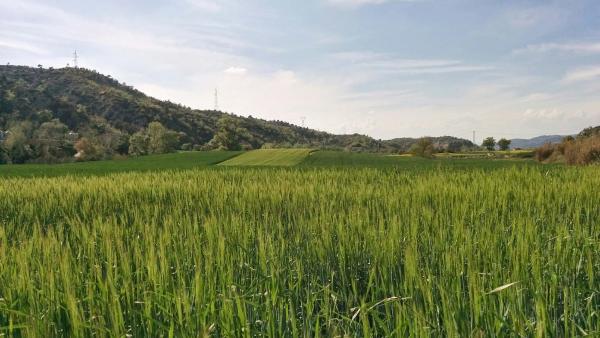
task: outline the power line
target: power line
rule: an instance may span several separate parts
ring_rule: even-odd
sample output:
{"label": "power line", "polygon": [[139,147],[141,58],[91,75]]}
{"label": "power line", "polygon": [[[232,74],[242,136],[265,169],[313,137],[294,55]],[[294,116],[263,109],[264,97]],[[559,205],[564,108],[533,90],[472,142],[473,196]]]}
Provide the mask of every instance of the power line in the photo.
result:
{"label": "power line", "polygon": [[219,111],[219,107],[218,94],[218,89],[215,88],[214,95],[214,109],[215,111]]}
{"label": "power line", "polygon": [[78,55],[76,49],[73,54],[73,66],[74,68],[78,68]]}

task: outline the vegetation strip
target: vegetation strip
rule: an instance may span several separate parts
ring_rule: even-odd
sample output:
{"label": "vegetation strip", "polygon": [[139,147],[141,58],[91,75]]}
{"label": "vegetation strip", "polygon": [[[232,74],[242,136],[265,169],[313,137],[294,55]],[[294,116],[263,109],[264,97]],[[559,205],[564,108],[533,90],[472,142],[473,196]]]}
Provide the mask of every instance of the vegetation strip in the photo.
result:
{"label": "vegetation strip", "polygon": [[314,151],[311,149],[262,149],[260,150],[256,150],[244,153],[238,156],[219,164],[225,166],[294,166],[299,164]]}

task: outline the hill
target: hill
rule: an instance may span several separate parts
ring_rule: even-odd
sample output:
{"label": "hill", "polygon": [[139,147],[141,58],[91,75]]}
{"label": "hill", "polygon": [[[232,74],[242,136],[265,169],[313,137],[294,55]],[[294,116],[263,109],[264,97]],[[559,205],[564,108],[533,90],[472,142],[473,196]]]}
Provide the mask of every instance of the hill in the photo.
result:
{"label": "hill", "polygon": [[[6,65],[0,67],[0,141],[4,141],[4,150],[0,150],[0,163],[10,161],[18,163],[29,162],[54,162],[72,159],[75,154],[87,150],[90,159],[110,158],[114,156],[140,153],[137,143],[153,137],[148,132],[133,140],[131,136],[147,129],[151,122],[159,122],[165,129],[156,128],[155,132],[168,139],[169,135],[165,130],[174,132],[173,142],[169,141],[170,149],[207,149],[222,148],[223,138],[235,134],[235,141],[247,150],[268,147],[292,147],[346,149],[357,151],[371,151],[396,152],[407,151],[417,139],[401,139],[386,141],[379,141],[364,135],[337,135],[297,126],[281,121],[268,121],[251,117],[242,117],[218,111],[198,110],[168,101],[163,101],[150,97],[126,84],[92,70],[77,68],[48,69]],[[441,148],[474,146],[470,141],[449,137],[432,139]],[[10,145],[5,145],[12,131]],[[136,142],[132,153],[132,141]],[[79,142],[84,137],[86,142]],[[162,150],[166,147],[156,147]]]}
{"label": "hill", "polygon": [[511,139],[511,149],[527,149],[536,148],[548,143],[554,144],[556,143],[560,143],[565,136],[559,135],[545,135],[527,139]]}

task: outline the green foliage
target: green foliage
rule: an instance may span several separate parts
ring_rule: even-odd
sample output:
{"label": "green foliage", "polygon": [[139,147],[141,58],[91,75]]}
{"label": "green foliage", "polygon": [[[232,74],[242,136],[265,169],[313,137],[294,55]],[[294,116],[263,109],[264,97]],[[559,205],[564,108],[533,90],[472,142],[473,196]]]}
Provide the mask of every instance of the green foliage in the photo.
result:
{"label": "green foliage", "polygon": [[129,141],[129,135],[113,127],[105,120],[101,118],[95,117],[91,119],[90,124],[86,127],[81,129],[81,135],[89,140],[97,146],[102,152],[102,154],[98,154],[103,158],[109,158],[115,155],[125,155],[128,153]]}
{"label": "green foliage", "polygon": [[94,161],[103,159],[105,152],[104,148],[94,140],[86,137],[83,137],[76,142],[74,147],[77,152],[75,156],[77,160],[82,161]]}
{"label": "green foliage", "polygon": [[168,153],[176,151],[179,145],[179,136],[176,132],[169,130],[163,126],[160,122],[153,122],[148,125],[146,132],[148,139],[148,152],[151,154],[159,154]]}
{"label": "green foliage", "polygon": [[[600,230],[600,188],[599,167],[529,167],[500,169],[492,176],[480,170],[422,170],[319,168],[223,168],[147,174],[135,173],[110,175],[105,177],[9,178],[0,181],[0,335],[41,337],[74,336],[194,337],[199,336],[236,337],[346,337],[484,337],[570,337],[600,332],[599,310],[600,252],[597,247]],[[434,161],[409,159],[427,164]]]}
{"label": "green foliage", "polygon": [[241,150],[242,146],[241,141],[246,137],[248,133],[247,129],[240,126],[240,122],[236,119],[229,116],[225,116],[218,120],[218,130],[213,139],[211,143],[215,148],[223,150]]}
{"label": "green foliage", "polygon": [[[476,147],[472,142],[467,140],[449,136],[444,136],[440,137],[427,137],[432,143],[435,150],[442,151],[457,152],[475,149]],[[403,153],[410,152],[411,147],[421,140],[421,138],[417,139],[413,138],[398,138],[382,142],[382,152],[399,152]]]}
{"label": "green foliage", "polygon": [[161,154],[175,152],[179,146],[180,135],[177,133],[166,128],[159,122],[153,122],[148,125],[148,128],[139,132],[133,134],[129,139],[129,154],[136,156],[151,154]]}
{"label": "green foliage", "polygon": [[495,150],[496,144],[496,142],[494,138],[492,137],[488,137],[483,141],[482,146],[485,147],[488,151],[492,151]]}
{"label": "green foliage", "polygon": [[141,131],[142,132],[137,132],[132,135],[129,140],[129,154],[136,156],[147,155],[149,152],[148,145],[149,147],[149,137],[145,132]]}
{"label": "green foliage", "polygon": [[431,139],[429,138],[420,138],[416,143],[412,145],[409,152],[415,156],[426,158],[432,158],[435,150],[434,149],[433,143]]}
{"label": "green foliage", "polygon": [[0,145],[0,165],[10,163],[10,158],[6,150],[2,144],[1,142]]}
{"label": "green foliage", "polygon": [[591,127],[587,128],[580,132],[578,136],[577,136],[579,139],[584,138],[600,135],[600,126],[595,126],[597,127]]}
{"label": "green foliage", "polygon": [[507,139],[503,138],[497,142],[498,146],[501,151],[506,151],[510,149],[510,147],[511,141]]}
{"label": "green foliage", "polygon": [[42,123],[33,133],[32,144],[36,151],[36,161],[47,163],[59,162],[62,159],[71,157],[74,153],[73,141],[68,138],[69,130],[67,126],[56,119],[51,121]]}
{"label": "green foliage", "polygon": [[26,162],[34,156],[34,152],[31,146],[30,142],[32,131],[31,123],[25,122],[21,122],[12,126],[5,137],[3,143],[3,147],[11,162],[17,164]]}

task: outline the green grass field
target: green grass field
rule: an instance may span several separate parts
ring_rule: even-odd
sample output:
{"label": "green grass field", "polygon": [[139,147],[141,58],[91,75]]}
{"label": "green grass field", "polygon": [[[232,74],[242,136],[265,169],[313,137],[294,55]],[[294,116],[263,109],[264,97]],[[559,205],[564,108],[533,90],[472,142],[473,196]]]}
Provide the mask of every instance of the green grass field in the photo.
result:
{"label": "green grass field", "polygon": [[241,152],[214,151],[212,152],[186,152],[171,154],[144,156],[127,159],[106,161],[73,163],[49,165],[43,164],[9,165],[0,165],[0,177],[10,177],[19,176],[23,177],[40,176],[88,175],[102,175],[121,172],[140,171],[138,172],[173,170],[181,170],[211,166],[241,154]]}
{"label": "green grass field", "polygon": [[222,166],[295,166],[302,162],[312,151],[311,149],[263,149],[246,152],[241,155],[219,164]]}
{"label": "green grass field", "polygon": [[453,169],[490,169],[509,168],[515,166],[540,166],[540,164],[532,160],[512,159],[464,158],[440,157],[433,159],[428,159],[416,157],[380,154],[368,153],[357,153],[333,151],[318,151],[310,154],[300,165],[304,167],[353,167],[388,168],[393,167],[408,170],[436,169],[440,168]]}
{"label": "green grass field", "polygon": [[[0,336],[97,336],[332,337],[547,337],[598,336],[600,327],[600,167],[541,166],[529,161],[477,160],[430,160],[362,154],[315,152],[296,167],[245,167],[209,166],[236,154],[226,153],[168,155],[152,165],[147,164],[148,171],[112,172],[108,162],[86,163],[103,175],[73,175],[72,169],[56,169],[54,177],[25,177],[23,171],[0,179]],[[180,156],[189,156],[189,170],[175,169]],[[153,161],[144,157],[134,161]]]}
{"label": "green grass field", "polygon": [[448,168],[479,169],[491,169],[506,168],[516,166],[540,166],[537,162],[531,160],[441,157],[433,160],[402,156],[393,156],[382,154],[356,153],[333,151],[313,151],[306,149],[274,149],[246,152],[226,152],[222,151],[202,152],[185,152],[173,154],[155,155],[118,160],[61,164],[55,165],[37,164],[15,165],[0,165],[0,177],[50,177],[70,175],[80,176],[101,175],[124,172],[141,172],[173,170],[183,170],[208,167],[247,166],[290,166],[328,168],[340,167],[355,168],[361,167],[378,168],[392,167],[407,170],[414,170]]}

